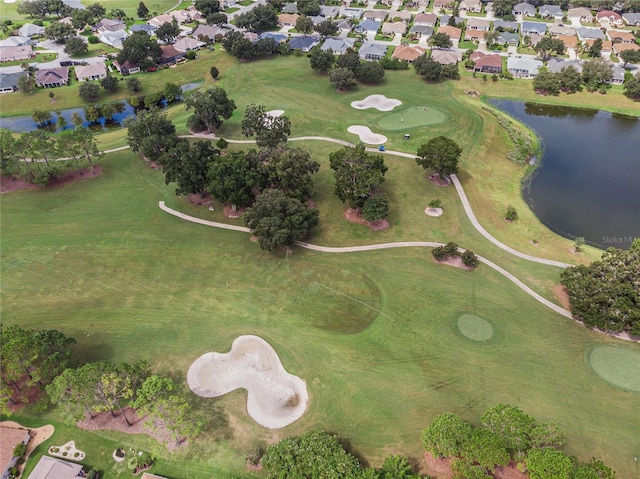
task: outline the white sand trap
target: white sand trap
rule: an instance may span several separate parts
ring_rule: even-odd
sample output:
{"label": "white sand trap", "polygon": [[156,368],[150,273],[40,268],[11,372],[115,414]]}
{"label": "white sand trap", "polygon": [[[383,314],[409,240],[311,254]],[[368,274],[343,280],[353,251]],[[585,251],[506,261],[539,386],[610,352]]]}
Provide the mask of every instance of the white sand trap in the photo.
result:
{"label": "white sand trap", "polygon": [[4,0],[4,3],[11,4],[16,2],[16,0]]}
{"label": "white sand trap", "polygon": [[266,115],[273,117],[278,117],[282,116],[285,112],[284,110],[271,110],[266,112]]}
{"label": "white sand trap", "polygon": [[434,217],[438,217],[442,215],[443,213],[443,209],[441,208],[431,208],[429,207],[425,209],[425,213],[430,216]]}
{"label": "white sand trap", "polygon": [[361,109],[374,108],[380,111],[390,111],[397,106],[402,105],[402,102],[396,99],[388,98],[385,95],[375,94],[371,95],[360,101],[355,101],[351,103],[351,106],[356,109]]}
{"label": "white sand trap", "polygon": [[267,428],[274,429],[285,427],[300,418],[307,408],[308,396],[305,382],[300,378],[289,373],[284,369],[276,352],[266,341],[257,336],[246,335],[236,338],[233,342],[230,352],[224,354],[215,352],[205,353],[192,363],[187,373],[187,381],[190,388],[195,394],[204,397],[218,397],[239,388],[246,389],[248,393],[247,404],[248,414],[259,424]]}
{"label": "white sand trap", "polygon": [[387,137],[383,135],[377,134],[372,132],[368,127],[360,125],[353,125],[348,128],[348,132],[359,136],[360,140],[364,143],[372,145],[378,145],[383,144],[387,142]]}

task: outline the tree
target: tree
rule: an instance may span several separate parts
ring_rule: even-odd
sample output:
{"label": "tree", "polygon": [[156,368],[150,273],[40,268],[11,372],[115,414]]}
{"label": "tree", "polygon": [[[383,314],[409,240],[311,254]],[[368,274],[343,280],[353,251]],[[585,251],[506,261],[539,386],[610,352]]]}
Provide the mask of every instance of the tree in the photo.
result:
{"label": "tree", "polygon": [[580,73],[572,66],[568,66],[570,67],[563,68],[558,75],[558,79],[560,83],[560,89],[564,92],[569,93],[573,93],[578,92],[582,90],[582,77]]}
{"label": "tree", "polygon": [[228,23],[228,19],[227,15],[221,12],[217,12],[209,15],[206,17],[207,23],[207,24],[212,25],[221,25],[226,24]]}
{"label": "tree", "polygon": [[428,43],[430,45],[437,48],[451,48],[453,44],[452,41],[448,35],[444,33],[435,33],[429,38]]}
{"label": "tree", "polygon": [[249,206],[255,199],[254,189],[263,186],[265,181],[265,176],[262,165],[255,151],[252,150],[246,153],[241,151],[218,157],[209,167],[209,184],[206,190],[220,202],[231,205],[234,211],[239,207]]}
{"label": "tree", "polygon": [[326,37],[335,35],[338,31],[338,27],[336,23],[329,19],[326,19],[319,23],[315,28],[316,32],[322,36],[320,37],[326,38]]}
{"label": "tree", "polygon": [[266,453],[262,459],[262,465],[266,469],[269,478],[302,478],[306,479],[317,478],[352,478],[359,477],[361,473],[361,467],[356,458],[347,452],[336,437],[320,430],[311,430],[298,437],[289,437],[268,447]]}
{"label": "tree", "polygon": [[174,83],[169,82],[164,85],[164,96],[166,100],[170,103],[176,101],[180,98],[182,94],[182,90],[180,86]]}
{"label": "tree", "polygon": [[430,140],[425,144],[421,145],[417,152],[417,156],[416,163],[426,169],[432,169],[436,171],[441,179],[452,174],[457,173],[459,159],[463,149],[453,140],[447,137],[439,136]]}
{"label": "tree", "polygon": [[35,109],[31,117],[38,126],[45,126],[49,124],[52,120],[52,116],[51,112],[42,110]]}
{"label": "tree", "polygon": [[494,0],[493,11],[495,16],[507,20],[514,20],[515,18],[512,12],[513,8],[518,2],[518,0]]}
{"label": "tree", "polygon": [[538,52],[539,56],[543,61],[547,61],[549,58],[551,53],[555,52],[556,54],[560,55],[564,52],[565,48],[564,43],[560,39],[548,36],[544,36],[534,47],[534,50]]}
{"label": "tree", "polygon": [[631,99],[636,100],[640,100],[640,77],[636,75],[636,76],[629,79],[624,83],[624,95]]}
{"label": "tree", "polygon": [[506,210],[504,218],[509,221],[513,221],[518,219],[518,215],[516,210],[514,206],[509,205]]}
{"label": "tree", "polygon": [[224,89],[217,87],[211,87],[206,90],[199,90],[194,92],[185,100],[186,110],[193,109],[194,111],[187,121],[188,127],[197,131],[206,128],[208,132],[212,132],[220,127],[224,121],[230,118],[236,108],[235,102],[228,98]]}
{"label": "tree", "polygon": [[462,455],[466,461],[477,464],[486,470],[493,471],[496,466],[505,466],[509,463],[510,457],[502,438],[493,432],[487,429],[473,429],[469,438],[462,447]]}
{"label": "tree", "polygon": [[565,455],[562,451],[550,448],[536,449],[529,452],[525,462],[530,479],[569,479],[572,469],[572,462],[570,458]]}
{"label": "tree", "polygon": [[17,85],[19,90],[24,93],[33,93],[36,88],[36,79],[28,73],[19,77]]}
{"label": "tree", "polygon": [[626,67],[628,63],[635,64],[640,64],[640,49],[629,49],[622,51],[619,55],[620,59],[622,59],[624,63],[623,67]]}
{"label": "tree", "polygon": [[28,15],[32,18],[45,18],[48,13],[48,9],[44,0],[26,0],[21,2],[17,9],[17,13],[21,15]]}
{"label": "tree", "polygon": [[582,74],[583,81],[589,91],[594,91],[598,90],[603,92],[610,87],[609,83],[613,76],[613,72],[611,64],[601,59],[595,59],[584,62]]}
{"label": "tree", "polygon": [[389,213],[389,202],[386,196],[382,195],[377,195],[366,198],[362,207],[362,217],[368,221],[378,221],[387,217]]}
{"label": "tree", "polygon": [[313,70],[322,74],[326,74],[331,68],[335,59],[333,54],[330,50],[326,51],[322,51],[319,47],[314,47],[309,55],[310,59],[310,65]]}
{"label": "tree", "polygon": [[640,292],[636,286],[640,280],[640,239],[636,239],[629,250],[610,248],[602,255],[602,259],[587,266],[582,265],[568,268],[561,273],[561,282],[567,290],[572,313],[583,321],[587,326],[597,328],[603,331],[623,331],[640,336]]}
{"label": "tree", "polygon": [[319,213],[317,209],[310,209],[298,199],[287,196],[283,191],[276,189],[267,189],[258,196],[254,204],[243,216],[243,221],[259,239],[260,248],[271,251],[281,246],[289,246],[302,239],[313,229],[318,225]]}
{"label": "tree", "polygon": [[271,151],[265,165],[268,185],[281,190],[291,197],[304,201],[309,198],[312,194],[314,183],[313,175],[319,171],[320,164],[312,159],[310,152],[303,148],[293,148],[283,147]]}
{"label": "tree", "polygon": [[546,68],[541,68],[534,78],[532,84],[534,91],[554,95],[558,95],[561,88],[560,80],[558,74],[552,73]]}
{"label": "tree", "polygon": [[336,62],[336,67],[347,68],[355,74],[356,70],[360,66],[361,62],[359,57],[357,51],[350,47],[344,54],[339,56]]}
{"label": "tree", "polygon": [[421,438],[424,448],[436,457],[448,457],[461,455],[464,446],[469,439],[472,433],[472,427],[453,413],[445,413],[433,419],[429,424],[427,428],[423,430]]}
{"label": "tree", "polygon": [[141,87],[141,83],[139,79],[135,77],[130,77],[125,80],[126,88],[133,93],[136,93],[140,91]]}
{"label": "tree", "polygon": [[88,52],[88,47],[82,38],[77,37],[73,37],[68,39],[67,40],[64,48],[64,52],[71,56],[79,56],[84,54]]}
{"label": "tree", "polygon": [[564,431],[558,426],[553,423],[548,423],[545,422],[541,423],[536,423],[532,429],[530,435],[530,443],[533,448],[539,448],[554,447],[558,448],[563,446],[565,442],[565,438]]}
{"label": "tree", "polygon": [[296,21],[295,29],[299,32],[306,34],[313,32],[314,27],[313,20],[305,15],[300,15]]}
{"label": "tree", "polygon": [[335,192],[339,199],[344,203],[348,201],[353,208],[361,209],[365,201],[371,194],[376,193],[384,182],[384,175],[388,169],[384,164],[383,155],[366,153],[364,144],[360,143],[354,147],[345,147],[330,154],[330,166],[334,171],[334,176],[336,183],[336,188]]}
{"label": "tree", "polygon": [[155,34],[159,39],[166,43],[172,42],[180,33],[180,28],[177,21],[175,16],[172,21],[163,23],[156,31]]}
{"label": "tree", "polygon": [[614,471],[601,461],[593,457],[592,457],[589,463],[584,463],[574,464],[574,469],[571,476],[571,479],[615,479],[616,475]]}
{"label": "tree", "polygon": [[176,195],[200,194],[206,191],[209,181],[209,169],[212,162],[216,159],[219,154],[219,150],[214,149],[209,141],[198,141],[191,145],[186,140],[181,139],[178,143],[162,155],[159,162],[162,164],[166,184],[173,182],[177,183],[176,190]]}
{"label": "tree", "polygon": [[84,101],[89,102],[95,101],[99,96],[99,87],[96,83],[84,82],[79,86],[78,93],[79,95]]}
{"label": "tree", "polygon": [[477,256],[470,250],[466,250],[460,255],[463,265],[469,267],[469,268],[473,268],[477,267],[479,263],[478,260]]}
{"label": "tree", "polygon": [[311,16],[318,15],[320,12],[320,2],[317,0],[297,0],[296,4],[298,12],[302,15]]}
{"label": "tree", "polygon": [[276,11],[268,4],[266,5],[259,5],[250,10],[235,17],[235,23],[238,28],[249,28],[257,30],[267,30],[276,27],[278,23],[278,17]]}
{"label": "tree", "polygon": [[110,75],[107,75],[106,77],[100,80],[100,84],[107,92],[112,93],[116,92],[117,91],[119,86],[119,82],[117,78]]}
{"label": "tree", "polygon": [[95,174],[94,160],[99,160],[104,154],[98,150],[96,139],[92,131],[85,127],[77,126],[73,133],[74,140],[76,141],[91,166],[93,173]]}
{"label": "tree", "polygon": [[219,74],[219,70],[214,66],[213,65],[210,69],[210,74],[212,78],[214,81],[218,78]]}
{"label": "tree", "polygon": [[76,33],[73,27],[67,23],[62,22],[58,21],[54,21],[45,28],[45,36],[50,39],[55,41],[57,43],[64,43],[67,38],[72,36]]}
{"label": "tree", "polygon": [[348,89],[357,85],[354,73],[350,69],[343,67],[335,67],[329,72],[328,76],[329,82],[333,84],[338,90],[342,91]]}
{"label": "tree", "polygon": [[217,0],[196,0],[194,4],[195,8],[206,18],[212,14],[214,14],[220,11],[220,2]]}
{"label": "tree", "polygon": [[120,64],[127,60],[134,64],[138,64],[143,69],[155,66],[162,55],[162,51],[158,43],[154,40],[144,31],[136,31],[123,42],[121,51],[118,53],[117,60]]}
{"label": "tree", "polygon": [[442,76],[443,66],[439,63],[434,60],[429,56],[423,54],[414,61],[413,63],[416,73],[422,76],[423,79],[429,81],[436,81],[440,80]]}
{"label": "tree", "polygon": [[421,476],[417,474],[413,475],[412,467],[407,457],[390,455],[385,458],[382,466],[376,475],[376,479],[420,479]]}
{"label": "tree", "polygon": [[128,128],[127,135],[127,140],[129,145],[134,152],[140,151],[142,155],[156,162],[164,152],[175,145],[178,140],[175,131],[175,127],[171,121],[167,119],[166,114],[155,107],[150,108],[152,109],[139,111],[137,116],[125,119],[124,126]]}
{"label": "tree", "polygon": [[59,408],[66,415],[71,416],[75,421],[86,415],[92,418],[101,404],[96,395],[96,388],[102,376],[113,369],[113,364],[107,361],[100,361],[88,363],[76,369],[67,368],[53,380],[46,390],[51,402]]}
{"label": "tree", "polygon": [[602,47],[603,49],[603,43],[602,39],[599,38],[594,40],[594,41],[589,47],[587,51],[588,56],[592,58],[597,58],[601,57]]}
{"label": "tree", "polygon": [[147,19],[150,14],[150,13],[144,2],[141,1],[138,6],[137,9],[137,14],[138,18],[143,19]]}
{"label": "tree", "polygon": [[492,46],[493,46],[497,39],[499,38],[500,34],[498,31],[493,30],[489,30],[484,33],[483,37],[486,43],[486,46],[490,48]]}
{"label": "tree", "polygon": [[531,434],[535,423],[535,419],[514,406],[501,404],[496,404],[484,412],[481,419],[486,428],[502,440],[509,451],[521,455],[528,450],[531,444]]}
{"label": "tree", "polygon": [[246,109],[244,118],[241,124],[243,134],[247,137],[256,135],[256,142],[259,147],[264,147],[270,149],[274,149],[279,145],[285,143],[290,132],[290,120],[285,116],[276,117],[266,114],[264,105],[260,105],[250,104]]}
{"label": "tree", "polygon": [[382,80],[385,74],[383,66],[377,62],[362,62],[357,68],[355,72],[355,76],[357,81],[362,83],[373,84],[380,83]]}

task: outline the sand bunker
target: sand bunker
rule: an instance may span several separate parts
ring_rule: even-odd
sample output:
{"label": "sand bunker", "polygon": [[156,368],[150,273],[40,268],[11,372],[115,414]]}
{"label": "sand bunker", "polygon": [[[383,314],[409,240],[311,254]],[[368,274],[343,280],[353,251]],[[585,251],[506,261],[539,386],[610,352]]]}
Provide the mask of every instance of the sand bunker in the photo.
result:
{"label": "sand bunker", "polygon": [[593,371],[604,380],[617,387],[631,392],[640,393],[640,363],[640,352],[622,346],[604,345],[592,349],[588,354],[588,361]]}
{"label": "sand bunker", "polygon": [[441,216],[443,213],[443,209],[441,208],[433,208],[429,207],[425,209],[425,214],[429,215],[427,216],[437,217]]}
{"label": "sand bunker", "polygon": [[246,389],[248,393],[247,404],[247,412],[258,424],[271,429],[282,428],[294,422],[304,414],[308,400],[308,395],[305,382],[300,378],[289,373],[284,369],[276,352],[266,341],[257,336],[247,335],[236,338],[233,342],[230,352],[224,354],[215,352],[205,353],[193,362],[187,373],[187,381],[190,388],[195,394],[204,397],[218,397],[239,388]]}
{"label": "sand bunker", "polygon": [[283,110],[271,110],[266,112],[266,115],[273,117],[279,117],[283,115],[285,111]]}
{"label": "sand bunker", "polygon": [[396,99],[388,98],[383,95],[375,94],[371,95],[360,101],[355,101],[350,104],[353,108],[362,110],[363,109],[374,108],[380,111],[390,111],[397,106],[401,105],[403,103]]}
{"label": "sand bunker", "polygon": [[459,331],[466,337],[475,341],[486,341],[492,338],[494,333],[493,327],[489,322],[482,318],[474,315],[464,314],[459,317],[457,324]]}
{"label": "sand bunker", "polygon": [[377,134],[372,132],[368,127],[360,125],[352,125],[346,130],[350,133],[358,135],[361,142],[372,145],[378,145],[383,144],[387,142],[387,137],[383,135]]}

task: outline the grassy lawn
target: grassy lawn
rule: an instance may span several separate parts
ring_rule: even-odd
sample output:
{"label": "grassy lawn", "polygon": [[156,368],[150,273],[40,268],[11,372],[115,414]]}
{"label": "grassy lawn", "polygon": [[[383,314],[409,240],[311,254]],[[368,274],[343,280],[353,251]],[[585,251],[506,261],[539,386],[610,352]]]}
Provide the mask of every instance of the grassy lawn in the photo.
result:
{"label": "grassy lawn", "polygon": [[[127,151],[107,156],[102,176],[51,190],[13,193],[2,198],[2,286],[3,322],[36,328],[51,325],[78,339],[77,352],[82,360],[148,358],[156,369],[182,381],[190,362],[205,351],[228,351],[231,341],[240,334],[260,334],[272,344],[288,370],[306,380],[312,402],[302,419],[282,430],[264,430],[251,421],[245,413],[245,395],[238,391],[214,401],[193,399],[210,420],[209,432],[184,455],[164,456],[153,472],[175,478],[246,476],[243,454],[258,442],[267,443],[317,426],[338,433],[376,466],[388,454],[406,454],[421,462],[420,431],[434,415],[451,410],[478,424],[480,411],[499,401],[513,403],[542,420],[553,420],[568,432],[567,452],[587,461],[593,454],[613,466],[621,477],[635,477],[640,472],[633,460],[640,417],[628,413],[637,407],[638,396],[614,388],[591,372],[584,358],[596,345],[611,345],[638,352],[639,345],[623,344],[589,331],[549,311],[492,270],[482,267],[472,273],[432,263],[428,249],[409,249],[334,255],[297,250],[285,257],[261,252],[247,235],[186,223],[158,209],[158,199],[191,214],[196,208],[177,198],[158,172]],[[412,162],[390,158],[386,187],[393,201],[392,228],[380,235],[340,220],[342,207],[331,195],[326,155],[333,147],[313,143],[314,154],[323,159],[317,194],[322,226],[313,241],[346,244],[403,239],[461,238],[483,254],[500,256],[474,238],[451,189],[437,189],[425,182]],[[23,422],[37,425],[54,422],[59,431],[41,450],[73,439],[88,455],[87,463],[106,470],[106,477],[130,477],[109,458],[116,446],[150,449],[149,439],[105,431],[90,434],[63,426],[54,414],[29,412]],[[496,334],[487,342],[474,342],[459,333],[456,320],[465,313],[480,316],[492,324]],[[423,214],[426,199],[442,197],[446,215],[438,219]],[[541,267],[520,265],[543,278]],[[200,215],[219,219],[220,208]],[[415,197],[423,195],[425,202],[414,204]],[[508,270],[517,265],[501,262]]]}

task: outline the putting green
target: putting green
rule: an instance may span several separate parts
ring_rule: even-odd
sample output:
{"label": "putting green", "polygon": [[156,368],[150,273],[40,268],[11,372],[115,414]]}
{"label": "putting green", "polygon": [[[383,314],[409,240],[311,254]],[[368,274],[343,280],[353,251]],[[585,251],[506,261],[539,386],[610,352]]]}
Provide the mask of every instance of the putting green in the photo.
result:
{"label": "putting green", "polygon": [[588,353],[587,359],[593,371],[605,381],[619,388],[633,392],[640,392],[640,352],[623,347],[613,346],[601,346],[593,349]]}
{"label": "putting green", "polygon": [[378,127],[391,131],[398,131],[439,124],[447,120],[449,116],[443,111],[430,106],[412,106],[405,109],[384,115],[378,122]]}
{"label": "putting green", "polygon": [[492,338],[494,333],[493,327],[489,322],[482,318],[474,315],[466,314],[462,314],[458,319],[457,323],[459,331],[466,337],[475,341],[486,341]]}

